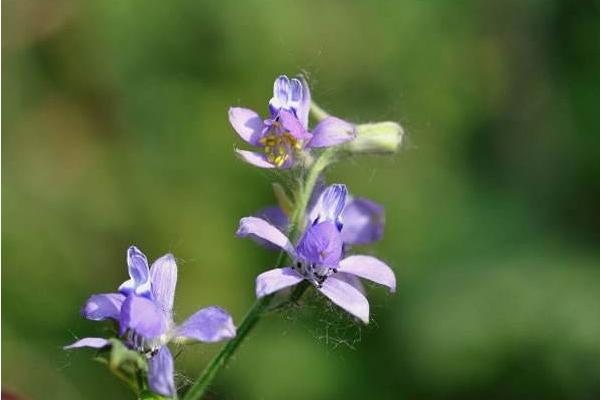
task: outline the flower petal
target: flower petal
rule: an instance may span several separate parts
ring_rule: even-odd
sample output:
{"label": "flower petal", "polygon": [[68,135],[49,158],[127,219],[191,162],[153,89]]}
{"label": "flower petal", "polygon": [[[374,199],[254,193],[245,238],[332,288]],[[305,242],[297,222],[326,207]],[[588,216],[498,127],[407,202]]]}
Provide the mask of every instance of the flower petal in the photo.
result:
{"label": "flower petal", "polygon": [[110,345],[109,341],[103,338],[91,337],[86,337],[88,338],[83,338],[69,345],[63,347],[64,350],[66,350],[84,347],[96,348],[97,349]]}
{"label": "flower petal", "polygon": [[335,304],[339,306],[351,314],[357,317],[367,325],[369,321],[369,303],[365,296],[353,286],[343,280],[337,279],[334,275],[326,279],[318,290],[330,299]]}
{"label": "flower petal", "polygon": [[289,78],[285,75],[281,75],[275,80],[273,90],[273,96],[269,102],[269,108],[272,115],[275,116],[282,107],[286,107],[289,98],[290,86]]}
{"label": "flower petal", "polygon": [[122,335],[129,329],[146,338],[155,338],[167,333],[169,322],[168,318],[162,310],[152,301],[144,297],[134,295],[130,295],[123,303],[120,316],[120,334]]}
{"label": "flower petal", "polygon": [[86,302],[81,310],[81,314],[84,318],[96,321],[104,320],[110,318],[117,320],[119,319],[122,304],[125,299],[125,296],[119,293],[110,293],[106,294],[102,294],[92,295]]}
{"label": "flower petal", "polygon": [[366,292],[364,286],[361,281],[358,277],[352,274],[341,272],[343,271],[339,271],[335,274],[335,278],[343,281],[351,285],[358,290],[365,296]]}
{"label": "flower petal", "polygon": [[287,215],[283,212],[281,208],[277,206],[273,206],[271,207],[267,207],[260,210],[256,213],[256,217],[262,218],[281,231],[285,231],[288,227],[289,223],[289,219]]}
{"label": "flower petal", "polygon": [[270,169],[275,168],[275,165],[269,162],[264,154],[245,150],[235,149],[236,152],[241,159],[246,162],[255,166],[262,168],[268,168]]}
{"label": "flower petal", "polygon": [[342,213],[341,218],[344,224],[342,231],[342,237],[345,244],[368,244],[379,240],[383,237],[384,223],[384,210],[383,206],[364,198],[355,198],[348,201]]}
{"label": "flower petal", "polygon": [[240,224],[236,234],[239,237],[254,236],[265,240],[285,250],[290,254],[295,254],[294,249],[290,241],[283,233],[263,219],[255,217],[245,217],[240,220]]}
{"label": "flower petal", "polygon": [[172,311],[173,307],[177,278],[177,267],[174,256],[171,254],[166,254],[154,262],[150,270],[150,274],[152,283],[152,292],[154,300],[159,307],[170,315]]}
{"label": "flower petal", "polygon": [[314,129],[312,138],[306,147],[328,147],[341,144],[356,137],[356,131],[355,126],[347,122],[336,117],[332,117],[330,116],[321,121]]}
{"label": "flower petal", "polygon": [[294,114],[289,111],[281,109],[278,116],[282,126],[295,138],[298,140],[308,140],[312,138],[312,135],[306,130],[298,119]]}
{"label": "flower petal", "polygon": [[337,228],[341,230],[342,228],[342,222],[340,217],[345,207],[347,195],[347,189],[345,185],[341,184],[334,184],[327,187],[320,195],[316,203],[311,210],[311,223],[328,221],[336,224]]}
{"label": "flower petal", "polygon": [[151,390],[160,395],[168,397],[173,397],[176,395],[176,391],[174,383],[174,364],[172,355],[167,346],[162,346],[159,350],[148,362],[148,382]]}
{"label": "flower petal", "polygon": [[[282,231],[288,230],[289,223],[289,219],[286,214],[282,211],[280,207],[272,206],[274,207],[267,207],[258,211],[255,215],[257,217],[265,220],[278,229]],[[252,238],[259,244],[265,247],[270,250],[279,250],[279,247],[273,245],[269,242],[257,237],[253,235]]]}
{"label": "flower petal", "polygon": [[127,262],[130,279],[122,284],[119,288],[120,292],[128,296],[132,292],[141,296],[150,296],[150,289],[151,283],[150,281],[148,264],[146,256],[135,246],[130,246],[127,252]]}
{"label": "flower petal", "polygon": [[341,260],[339,264],[339,271],[352,274],[372,281],[379,284],[389,287],[391,292],[394,292],[396,288],[396,281],[395,274],[389,266],[375,257],[363,255],[353,255]]}
{"label": "flower petal", "polygon": [[291,268],[285,267],[287,268],[278,268],[267,271],[257,276],[256,281],[256,294],[258,298],[263,297],[280,290],[297,284],[304,279],[301,275]]}
{"label": "flower petal", "polygon": [[297,113],[302,102],[303,91],[302,82],[296,78],[292,78],[290,81],[290,89],[288,103],[287,102],[288,109],[292,110],[298,115]]}
{"label": "flower petal", "polygon": [[307,219],[311,224],[317,219],[321,210],[319,206],[319,202],[322,194],[326,187],[324,180],[322,176],[320,176],[317,181],[315,185],[310,199],[308,203],[306,211]]}
{"label": "flower petal", "polygon": [[298,107],[296,113],[299,120],[302,124],[305,129],[308,129],[308,123],[309,115],[311,100],[311,96],[310,89],[306,80],[302,77],[300,78],[302,86],[302,93],[300,105]]}
{"label": "flower petal", "polygon": [[231,125],[241,138],[250,144],[254,145],[258,145],[264,126],[263,121],[257,113],[249,109],[237,107],[231,107],[228,114]]}
{"label": "flower petal", "polygon": [[336,267],[342,255],[342,243],[341,236],[336,226],[331,222],[325,221],[311,226],[305,231],[298,244],[296,250],[297,254],[308,261],[331,267]]}
{"label": "flower petal", "polygon": [[236,335],[236,330],[231,316],[223,309],[217,306],[209,306],[198,311],[191,316],[180,326],[176,328],[176,336],[179,337],[193,339],[204,342],[215,342],[232,338]]}

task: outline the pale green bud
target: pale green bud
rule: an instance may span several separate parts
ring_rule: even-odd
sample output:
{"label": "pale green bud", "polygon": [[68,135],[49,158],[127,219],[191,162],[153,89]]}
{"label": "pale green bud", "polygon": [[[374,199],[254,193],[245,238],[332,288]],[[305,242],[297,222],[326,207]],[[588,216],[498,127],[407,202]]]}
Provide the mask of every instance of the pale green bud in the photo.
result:
{"label": "pale green bud", "polygon": [[384,122],[356,125],[357,136],[346,144],[347,150],[354,154],[392,154],[398,151],[403,139],[404,132],[401,126],[395,122],[388,121]]}

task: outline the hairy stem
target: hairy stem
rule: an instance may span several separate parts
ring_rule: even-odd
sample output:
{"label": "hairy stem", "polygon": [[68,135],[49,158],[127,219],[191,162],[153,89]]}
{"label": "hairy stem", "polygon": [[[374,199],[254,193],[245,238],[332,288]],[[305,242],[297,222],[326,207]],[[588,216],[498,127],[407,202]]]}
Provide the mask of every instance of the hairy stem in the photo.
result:
{"label": "hairy stem", "polygon": [[330,116],[330,114],[329,114],[317,104],[313,101],[311,104],[310,108],[310,112],[313,116],[313,117],[319,121],[324,119]]}
{"label": "hairy stem", "polygon": [[[257,299],[238,327],[236,336],[225,344],[221,350],[216,354],[201,374],[196,382],[192,385],[183,398],[183,400],[196,400],[202,397],[218,373],[225,365],[238,348],[245,338],[267,310],[274,296],[270,295]],[[332,161],[334,154],[333,149],[327,149],[314,161],[304,179],[299,182],[298,193],[290,219],[290,230],[287,235],[294,241],[303,229],[306,210],[314,188],[322,172]],[[291,300],[297,301],[309,286],[305,284],[299,284],[291,294]],[[283,250],[279,254],[276,265],[282,267],[287,257]]]}

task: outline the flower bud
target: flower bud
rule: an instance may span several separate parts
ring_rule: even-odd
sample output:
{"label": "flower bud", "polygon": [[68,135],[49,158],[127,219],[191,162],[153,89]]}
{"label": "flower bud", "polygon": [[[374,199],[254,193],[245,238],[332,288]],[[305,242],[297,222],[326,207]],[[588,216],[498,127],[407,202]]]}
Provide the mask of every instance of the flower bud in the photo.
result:
{"label": "flower bud", "polygon": [[398,123],[388,121],[384,122],[356,125],[357,134],[355,138],[347,143],[347,149],[354,154],[391,154],[396,153],[402,142],[404,131]]}

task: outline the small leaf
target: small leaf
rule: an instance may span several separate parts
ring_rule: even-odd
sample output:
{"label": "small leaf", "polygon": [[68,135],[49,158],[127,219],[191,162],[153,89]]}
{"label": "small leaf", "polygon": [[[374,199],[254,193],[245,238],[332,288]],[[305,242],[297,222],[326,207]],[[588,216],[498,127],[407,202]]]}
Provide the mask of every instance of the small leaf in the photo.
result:
{"label": "small leaf", "polygon": [[164,397],[148,390],[144,390],[140,395],[140,400],[166,400],[171,398]]}
{"label": "small leaf", "polygon": [[278,183],[273,183],[272,186],[275,197],[278,205],[283,212],[289,217],[290,217],[294,208],[294,205],[285,192],[285,189]]}
{"label": "small leaf", "polygon": [[128,349],[119,339],[111,339],[112,348],[111,349],[109,365],[111,369],[115,370],[118,369],[127,369],[127,367],[134,367],[134,369],[138,369],[143,371],[147,371],[147,360],[142,355],[135,351]]}
{"label": "small leaf", "polygon": [[109,363],[107,358],[100,356],[96,356],[98,357],[94,357],[93,360],[100,363],[108,366]]}

